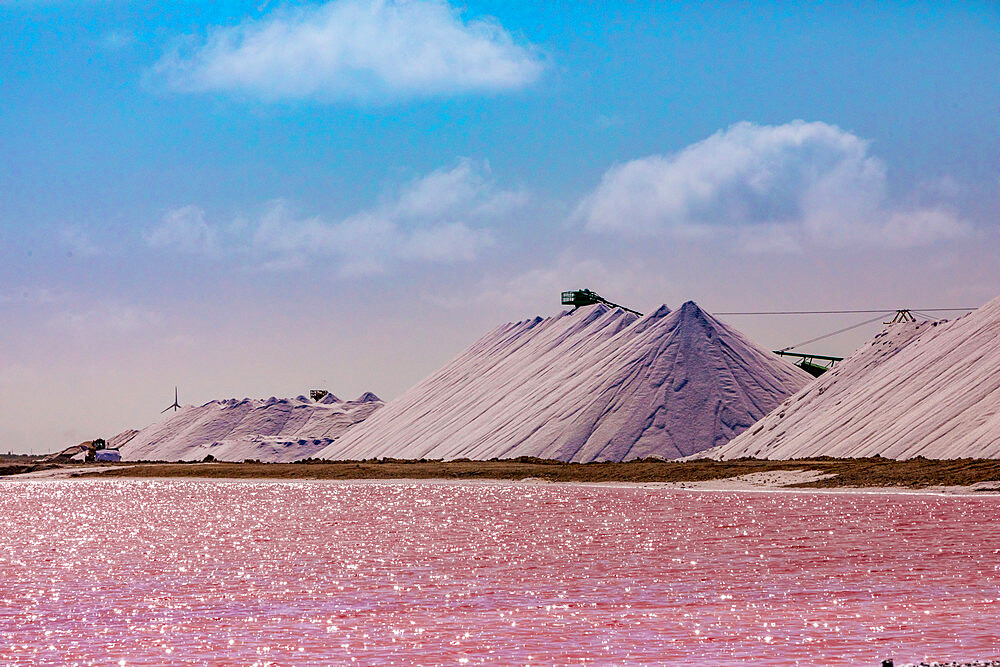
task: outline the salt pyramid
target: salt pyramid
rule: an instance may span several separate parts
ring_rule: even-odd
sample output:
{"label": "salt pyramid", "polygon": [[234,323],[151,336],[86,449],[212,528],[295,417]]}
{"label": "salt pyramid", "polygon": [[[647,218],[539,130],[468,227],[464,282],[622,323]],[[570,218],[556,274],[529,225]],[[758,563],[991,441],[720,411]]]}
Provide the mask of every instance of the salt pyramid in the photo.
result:
{"label": "salt pyramid", "polygon": [[190,406],[165,416],[161,421],[139,431],[127,431],[108,441],[119,447],[123,460],[199,461],[210,455],[218,460],[235,461],[253,459],[269,462],[286,462],[310,457],[335,441],[356,424],[362,421],[383,405],[375,394],[366,393],[354,401],[342,401],[329,393],[317,403],[304,396],[291,399],[233,399],[212,401],[197,407]]}
{"label": "salt pyramid", "polygon": [[326,459],[404,458],[411,459],[482,459],[530,456],[568,461],[618,461],[655,456],[676,459],[727,442],[812,379],[808,374],[750,343],[744,336],[689,302],[673,313],[665,306],[641,318],[617,308],[596,305],[497,327],[456,358],[317,454]]}
{"label": "salt pyramid", "polygon": [[801,393],[788,400],[749,431],[706,455],[724,459],[747,457],[782,459],[818,456],[849,457],[879,456],[900,459],[922,456],[928,458],[1000,458],[1000,297],[971,313],[949,322],[892,325]]}

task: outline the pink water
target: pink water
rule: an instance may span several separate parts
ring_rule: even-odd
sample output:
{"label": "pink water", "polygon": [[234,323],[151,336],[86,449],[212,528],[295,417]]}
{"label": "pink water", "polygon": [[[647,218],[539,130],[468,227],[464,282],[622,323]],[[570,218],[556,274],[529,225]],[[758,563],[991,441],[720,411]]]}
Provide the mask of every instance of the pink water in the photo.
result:
{"label": "pink water", "polygon": [[568,485],[125,481],[0,482],[0,663],[87,664],[237,663],[241,664],[582,663],[790,664],[874,664],[891,655],[897,662],[1000,657],[1000,497],[694,492]]}

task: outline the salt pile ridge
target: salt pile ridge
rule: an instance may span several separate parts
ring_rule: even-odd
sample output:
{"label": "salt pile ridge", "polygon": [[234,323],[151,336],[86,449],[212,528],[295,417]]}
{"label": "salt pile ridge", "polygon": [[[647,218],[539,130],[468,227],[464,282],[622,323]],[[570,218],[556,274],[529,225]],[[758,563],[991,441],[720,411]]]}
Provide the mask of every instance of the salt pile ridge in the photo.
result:
{"label": "salt pile ridge", "polygon": [[366,393],[354,401],[342,401],[329,393],[317,403],[304,396],[291,399],[233,399],[212,401],[199,407],[187,406],[139,432],[127,431],[111,439],[113,446],[121,445],[122,460],[198,461],[210,455],[219,460],[236,461],[255,459],[267,462],[287,462],[310,457],[336,440],[383,405],[382,401],[374,394]]}
{"label": "salt pile ridge", "polygon": [[781,459],[817,456],[911,458],[1000,458],[1000,297],[972,312],[951,322],[892,325],[797,395],[787,401],[750,430],[728,444],[705,454],[722,459],[745,457]]}
{"label": "salt pile ridge", "polygon": [[727,442],[812,379],[808,374],[750,343],[742,335],[689,302],[673,313],[665,306],[641,318],[620,309],[597,305],[501,326],[481,339],[452,361],[318,454],[327,459],[405,458],[482,459],[531,456],[572,461],[617,461],[654,456],[677,458]]}

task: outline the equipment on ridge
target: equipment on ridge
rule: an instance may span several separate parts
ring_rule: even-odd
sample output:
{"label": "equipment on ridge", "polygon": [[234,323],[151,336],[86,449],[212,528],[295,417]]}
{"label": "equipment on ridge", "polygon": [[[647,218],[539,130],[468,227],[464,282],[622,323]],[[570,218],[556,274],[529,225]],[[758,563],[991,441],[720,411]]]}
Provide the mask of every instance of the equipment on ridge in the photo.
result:
{"label": "equipment on ridge", "polygon": [[[840,357],[823,355],[796,353],[783,350],[775,350],[774,353],[779,356],[788,356],[800,359],[794,364],[817,378],[831,368],[835,363],[844,360]],[[826,365],[817,364],[816,361],[827,361]]]}
{"label": "equipment on ridge", "polygon": [[590,305],[598,304],[598,303],[621,309],[641,317],[642,313],[630,308],[613,303],[594,292],[588,289],[565,291],[561,293],[561,301],[562,305],[571,305],[575,308]]}
{"label": "equipment on ridge", "polygon": [[898,309],[892,319],[882,323],[885,324],[892,324],[912,322],[916,322],[916,319],[910,309]]}

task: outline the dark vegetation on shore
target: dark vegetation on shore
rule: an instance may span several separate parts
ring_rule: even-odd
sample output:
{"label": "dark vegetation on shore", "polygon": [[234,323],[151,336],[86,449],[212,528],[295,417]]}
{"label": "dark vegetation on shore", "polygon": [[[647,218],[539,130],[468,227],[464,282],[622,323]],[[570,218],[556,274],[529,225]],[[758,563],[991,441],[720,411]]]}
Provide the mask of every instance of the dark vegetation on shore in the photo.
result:
{"label": "dark vegetation on shore", "polygon": [[29,454],[0,454],[0,476],[9,475],[15,475],[61,467],[59,464],[50,462],[43,462],[44,456]]}
{"label": "dark vegetation on shore", "polygon": [[96,472],[82,472],[82,476],[145,478],[189,478],[342,480],[361,479],[429,479],[472,480],[476,479],[519,480],[529,478],[554,482],[692,482],[722,479],[753,473],[789,470],[815,470],[836,475],[831,478],[795,485],[801,488],[876,487],[899,487],[962,486],[985,482],[996,482],[995,490],[1000,491],[1000,460],[984,459],[933,460],[917,458],[901,461],[880,458],[848,459],[819,458],[779,461],[744,459],[729,461],[698,460],[679,462],[656,460],[644,460],[621,463],[568,463],[523,457],[507,460],[473,461],[464,459],[449,461],[416,460],[321,461],[313,460],[285,464],[252,462],[146,463],[104,464],[109,469]]}

